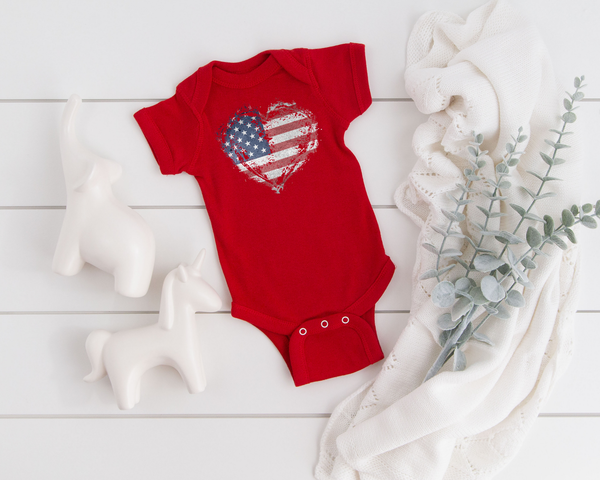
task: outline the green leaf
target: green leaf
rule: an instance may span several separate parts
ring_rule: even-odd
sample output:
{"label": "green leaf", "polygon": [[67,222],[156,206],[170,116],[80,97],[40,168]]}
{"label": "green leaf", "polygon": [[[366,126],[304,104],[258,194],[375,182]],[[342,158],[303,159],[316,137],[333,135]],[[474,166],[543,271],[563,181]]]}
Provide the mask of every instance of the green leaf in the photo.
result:
{"label": "green leaf", "polygon": [[562,222],[565,226],[566,227],[570,227],[575,224],[575,219],[571,211],[564,209],[562,212]]}
{"label": "green leaf", "polygon": [[437,321],[437,324],[440,329],[444,331],[449,330],[451,330],[457,326],[457,323],[452,321],[452,317],[450,313],[445,313],[439,317]]}
{"label": "green leaf", "polygon": [[511,316],[510,314],[506,309],[506,308],[501,305],[497,305],[496,310],[497,308],[497,313],[493,315],[496,316],[494,317],[504,320],[509,320]]}
{"label": "green leaf", "polygon": [[528,173],[534,176],[540,180],[541,181],[543,181],[544,177],[541,175],[533,171],[527,170],[527,174]]}
{"label": "green leaf", "polygon": [[491,302],[498,302],[502,300],[505,296],[505,291],[503,287],[499,284],[495,277],[489,275],[481,279],[480,287],[484,296]]}
{"label": "green leaf", "polygon": [[476,256],[473,263],[476,270],[480,272],[484,272],[486,273],[496,269],[506,263],[501,259],[499,259],[494,256],[485,254]]}
{"label": "green leaf", "polygon": [[553,197],[557,196],[558,195],[554,192],[546,192],[548,193],[541,194],[534,197],[535,200],[539,200],[541,199]]}
{"label": "green leaf", "polygon": [[449,234],[446,231],[440,228],[433,225],[431,227],[434,231],[443,236],[445,237]]}
{"label": "green leaf", "polygon": [[574,82],[574,86],[578,89],[581,85],[581,79],[579,77],[575,77]]}
{"label": "green leaf", "polygon": [[589,203],[582,205],[582,209],[584,213],[590,213],[593,209],[593,205]]}
{"label": "green leaf", "polygon": [[[554,159],[545,153],[541,152],[540,151],[540,155],[544,161],[546,163],[550,166],[554,165]],[[535,176],[539,176],[537,174],[530,172],[528,172],[534,174]]]}
{"label": "green leaf", "polygon": [[573,230],[569,228],[565,228],[565,230],[564,230],[566,234],[568,239],[574,244],[578,243],[577,242],[577,240],[575,234]]}
{"label": "green leaf", "polygon": [[506,264],[498,268],[498,272],[503,275],[505,275],[509,272],[511,268],[510,265]]}
{"label": "green leaf", "polygon": [[512,156],[507,162],[507,163],[509,167],[513,167],[517,165],[519,162],[519,158],[514,156]]}
{"label": "green leaf", "polygon": [[537,266],[536,262],[532,259],[529,257],[527,256],[522,259],[521,263],[525,268],[529,269],[533,269],[537,268]]}
{"label": "green leaf", "polygon": [[457,342],[458,345],[461,345],[467,341],[468,341],[471,336],[473,332],[473,327],[472,323],[469,323],[459,338]]}
{"label": "green leaf", "polygon": [[490,216],[490,211],[485,208],[478,205],[477,207],[485,216],[489,218]]}
{"label": "green leaf", "polygon": [[464,277],[457,279],[454,284],[455,285],[455,289],[460,291],[467,292],[471,289],[472,286],[471,279]]}
{"label": "green leaf", "polygon": [[566,243],[559,237],[556,235],[552,235],[550,238],[551,241],[556,245],[563,250],[566,250],[568,247]]}
{"label": "green leaf", "polygon": [[538,216],[530,212],[524,215],[524,218],[527,219],[539,222],[544,223],[544,220]]}
{"label": "green leaf", "polygon": [[454,304],[451,312],[452,320],[455,321],[465,315],[473,306],[473,302],[468,299],[469,298],[464,297],[460,297]]}
{"label": "green leaf", "polygon": [[600,201],[599,199],[596,203],[595,208],[595,214],[598,216],[600,216]]}
{"label": "green leaf", "polygon": [[512,203],[509,205],[522,217],[526,214],[526,210],[522,207],[516,204]]}
{"label": "green leaf", "polygon": [[515,148],[515,146],[513,144],[509,143],[507,143],[505,147],[506,152],[510,153],[514,152]]}
{"label": "green leaf", "polygon": [[475,138],[475,142],[479,145],[483,144],[484,138],[483,134],[477,134]]}
{"label": "green leaf", "polygon": [[489,302],[485,297],[482,292],[480,287],[474,287],[470,292],[471,295],[473,299],[475,305],[484,305],[488,303]]}
{"label": "green leaf", "polygon": [[438,338],[438,342],[441,347],[444,347],[446,343],[450,337],[452,332],[451,330],[442,330]]}
{"label": "green leaf", "polygon": [[441,252],[440,251],[440,256],[443,257],[453,257],[462,256],[463,252],[457,249],[447,249]]}
{"label": "green leaf", "polygon": [[566,160],[565,160],[561,158],[556,158],[555,156],[554,160],[554,164],[555,166],[560,165],[566,163]]}
{"label": "green leaf", "polygon": [[562,117],[563,121],[566,123],[573,123],[577,120],[577,116],[572,112],[565,112]]}
{"label": "green leaf", "polygon": [[437,248],[433,245],[429,243],[422,243],[422,247],[434,254],[439,255],[439,252]]}
{"label": "green leaf", "polygon": [[508,181],[504,180],[499,183],[498,186],[501,189],[507,189],[511,187],[513,185]]}
{"label": "green leaf", "polygon": [[518,308],[523,308],[526,304],[525,299],[521,293],[515,290],[511,290],[508,294],[506,298],[506,303],[511,306]]}
{"label": "green leaf", "polygon": [[504,174],[509,173],[509,169],[507,165],[503,163],[499,163],[496,167],[496,172],[499,174]]}
{"label": "green leaf", "polygon": [[534,192],[529,189],[525,187],[521,187],[522,189],[526,191],[529,196],[534,199],[535,199],[536,195]]}
{"label": "green leaf", "polygon": [[[517,236],[511,233],[504,231],[500,231],[495,237],[496,239],[502,243],[515,244],[520,244],[525,242],[524,240]],[[501,238],[502,240],[499,239]]]}
{"label": "green leaf", "polygon": [[596,220],[592,217],[588,215],[586,215],[581,218],[581,223],[587,228],[593,229],[597,228],[597,224]]}
{"label": "green leaf", "polygon": [[434,304],[435,305],[441,308],[445,308],[449,307],[454,304],[455,296],[455,289],[454,285],[450,282],[446,281],[442,281],[436,285],[432,291],[431,297]]}
{"label": "green leaf", "polygon": [[563,105],[564,103],[564,108],[569,111],[573,109],[573,105],[572,104],[568,99],[564,99]]}
{"label": "green leaf", "polygon": [[544,228],[544,232],[546,236],[551,236],[554,232],[554,221],[552,217],[548,215],[543,216],[545,223]]}
{"label": "green leaf", "polygon": [[583,99],[585,95],[584,92],[575,92],[572,97],[573,101],[579,101]]}
{"label": "green leaf", "polygon": [[423,273],[419,278],[419,280],[423,280],[433,278],[438,276],[438,271],[435,269],[430,269]]}
{"label": "green leaf", "polygon": [[438,271],[438,276],[440,276],[454,268],[456,265],[454,264],[452,264],[448,266],[440,269]]}
{"label": "green leaf", "polygon": [[464,371],[466,367],[467,364],[465,355],[460,349],[456,348],[454,352],[454,356],[453,371]]}
{"label": "green leaf", "polygon": [[527,231],[526,235],[526,239],[529,246],[533,248],[537,248],[538,247],[542,244],[543,238],[541,234],[537,229],[532,226],[530,226]]}
{"label": "green leaf", "polygon": [[483,306],[486,311],[491,315],[494,315],[498,313],[498,312],[497,308],[491,306],[486,304],[483,305]]}
{"label": "green leaf", "polygon": [[477,148],[476,150],[473,146],[469,146],[468,149],[469,153],[474,157],[477,157]]}
{"label": "green leaf", "polygon": [[459,212],[452,212],[442,209],[442,213],[450,220],[456,222],[460,222],[465,220],[465,215]]}
{"label": "green leaf", "polygon": [[579,213],[579,209],[577,205],[572,205],[571,210],[571,211],[576,217]]}
{"label": "green leaf", "polygon": [[481,333],[477,332],[473,332],[472,338],[483,343],[485,343],[491,346],[495,346],[491,339],[485,335]]}

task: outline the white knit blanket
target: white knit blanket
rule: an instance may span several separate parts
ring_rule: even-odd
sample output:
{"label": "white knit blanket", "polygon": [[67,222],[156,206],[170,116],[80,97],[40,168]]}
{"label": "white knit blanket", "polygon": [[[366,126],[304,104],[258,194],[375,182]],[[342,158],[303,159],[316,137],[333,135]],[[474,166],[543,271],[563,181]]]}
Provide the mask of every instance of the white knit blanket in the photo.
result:
{"label": "white knit blanket", "polygon": [[[472,340],[465,349],[468,365],[463,372],[452,372],[447,368],[426,383],[421,383],[441,349],[436,341],[440,331],[435,323],[441,312],[429,299],[437,279],[418,280],[423,271],[435,268],[436,256],[419,247],[413,274],[412,304],[409,322],[376,378],[351,395],[335,409],[323,435],[316,478],[320,480],[381,480],[385,479],[462,480],[490,478],[514,457],[558,376],[566,369],[572,351],[572,327],[578,287],[578,251],[571,246],[565,253],[554,246],[544,248],[552,257],[535,259],[540,266],[529,274],[536,288],[524,291],[527,306],[519,310],[510,307],[511,320],[490,319],[481,330],[496,343],[494,347]],[[501,159],[506,145],[522,126],[529,137],[522,160],[512,173],[511,202],[529,207],[530,200],[519,186],[537,190],[540,181],[525,171],[546,172],[538,151],[551,152],[544,139],[557,140],[548,130],[561,127],[563,89],[557,89],[549,57],[537,31],[504,1],[491,1],[471,13],[466,21],[453,14],[436,12],[425,14],[414,27],[407,46],[406,88],[420,111],[430,117],[416,129],[412,146],[418,159],[407,181],[399,187],[395,197],[398,207],[420,227],[419,246],[423,241],[439,245],[442,237],[431,229],[431,225],[448,225],[440,208],[453,209],[445,192],[461,195],[455,184],[463,181],[462,171],[467,165],[467,146],[473,131],[486,135],[483,148],[490,151],[482,176],[493,179],[493,165]],[[565,180],[546,184],[559,196],[538,201],[532,212],[541,216],[551,213],[560,225],[560,211],[580,201],[577,188],[579,157],[575,134],[564,138],[575,148],[560,151],[568,164],[554,167],[552,174]],[[509,207],[493,227],[512,232],[520,217]],[[477,233],[469,228],[472,221],[482,222],[482,214],[474,207],[467,209],[463,229],[477,239]],[[450,281],[465,272],[459,266],[448,274]],[[474,194],[474,201],[487,206],[488,200]],[[467,259],[471,253],[461,244]],[[519,232],[523,238],[527,224]]]}

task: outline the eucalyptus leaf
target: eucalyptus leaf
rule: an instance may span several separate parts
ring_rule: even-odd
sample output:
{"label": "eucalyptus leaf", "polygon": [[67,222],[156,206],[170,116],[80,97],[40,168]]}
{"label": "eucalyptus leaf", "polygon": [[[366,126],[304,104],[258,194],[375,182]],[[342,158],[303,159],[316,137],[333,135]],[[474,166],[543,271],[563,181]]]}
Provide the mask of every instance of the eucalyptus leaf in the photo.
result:
{"label": "eucalyptus leaf", "polygon": [[460,349],[456,348],[454,352],[454,356],[453,371],[464,371],[466,367],[467,364],[465,355]]}
{"label": "eucalyptus leaf", "polygon": [[528,136],[526,135],[520,135],[517,139],[518,143],[521,143],[525,142],[528,138]]}
{"label": "eucalyptus leaf", "polygon": [[527,256],[522,259],[521,263],[525,268],[529,269],[533,269],[537,268],[537,265],[535,261],[530,258],[530,257]]}
{"label": "eucalyptus leaf", "polygon": [[554,192],[548,192],[543,194],[537,195],[533,198],[536,200],[539,200],[547,198],[555,197],[558,195]]}
{"label": "eucalyptus leaf", "polygon": [[503,231],[500,231],[496,237],[496,238],[500,237],[506,240],[508,244],[520,244],[525,242],[524,240],[517,236],[511,233]]}
{"label": "eucalyptus leaf", "polygon": [[431,297],[434,304],[435,305],[441,308],[445,308],[449,307],[454,304],[455,296],[455,289],[454,285],[450,282],[446,281],[442,281],[436,285],[432,291]]}
{"label": "eucalyptus leaf", "polygon": [[[501,181],[498,186],[502,189],[507,189],[511,187],[511,183],[508,181]],[[506,196],[505,198],[507,198]]]}
{"label": "eucalyptus leaf", "polygon": [[499,163],[496,167],[496,172],[499,174],[504,174],[509,173],[509,168],[506,164],[502,163]]}
{"label": "eucalyptus leaf", "polygon": [[444,230],[440,228],[433,225],[430,227],[437,233],[445,237],[449,234]]}
{"label": "eucalyptus leaf", "polygon": [[458,212],[452,212],[442,209],[442,212],[446,218],[447,218],[452,221],[459,222],[464,221],[466,217],[462,213]]}
{"label": "eucalyptus leaf", "polygon": [[517,280],[517,282],[527,288],[528,288],[532,289],[536,287],[534,285],[531,281],[530,282],[528,278],[518,277]]}
{"label": "eucalyptus leaf", "polygon": [[470,152],[472,156],[477,157],[477,151],[473,146],[469,146],[468,148],[469,154]]}
{"label": "eucalyptus leaf", "polygon": [[483,343],[485,343],[491,346],[495,346],[491,339],[485,335],[479,332],[474,332],[472,336],[472,338]]}
{"label": "eucalyptus leaf", "polygon": [[457,249],[447,249],[441,252],[440,251],[440,256],[443,257],[455,257],[460,256],[464,253],[463,252]]}
{"label": "eucalyptus leaf", "polygon": [[543,219],[536,215],[530,212],[524,215],[524,218],[527,219],[543,223],[544,221]]}
{"label": "eucalyptus leaf", "polygon": [[433,278],[438,276],[438,270],[434,269],[430,269],[423,273],[419,278],[421,280],[423,280]]}
{"label": "eucalyptus leaf", "polygon": [[572,205],[571,210],[571,211],[575,216],[579,215],[579,209],[577,205]]}
{"label": "eucalyptus leaf", "polygon": [[526,214],[526,210],[522,207],[516,204],[512,203],[509,205],[522,217]]}
{"label": "eucalyptus leaf", "polygon": [[503,275],[505,275],[509,272],[511,268],[510,265],[506,264],[498,268],[498,272]]}
{"label": "eucalyptus leaf", "polygon": [[489,275],[482,278],[480,285],[483,294],[490,302],[498,302],[502,300],[505,296],[505,291],[503,287],[498,282],[495,277]]}
{"label": "eucalyptus leaf", "polygon": [[487,209],[483,207],[478,205],[477,207],[485,216],[489,218],[490,216],[490,211]]}
{"label": "eucalyptus leaf", "polygon": [[494,256],[485,254],[476,256],[473,263],[477,271],[486,273],[496,269],[506,263],[501,259],[499,259]]}
{"label": "eucalyptus leaf", "polygon": [[581,218],[581,222],[586,228],[590,228],[593,229],[597,228],[597,224],[596,220],[592,217],[588,215],[586,215]]}
{"label": "eucalyptus leaf", "polygon": [[561,249],[563,250],[567,250],[568,247],[566,243],[560,238],[556,235],[552,235],[550,238],[551,241]]}
{"label": "eucalyptus leaf", "polygon": [[469,323],[459,338],[457,342],[458,346],[468,341],[472,334],[473,330],[473,326],[471,322],[469,322]]}
{"label": "eucalyptus leaf", "polygon": [[577,240],[575,234],[573,230],[569,228],[565,228],[565,232],[569,241],[570,241],[575,244],[577,243]]}
{"label": "eucalyptus leaf", "polygon": [[438,337],[438,344],[443,348],[450,337],[452,332],[451,330],[442,330]]}
{"label": "eucalyptus leaf", "polygon": [[496,312],[493,316],[502,320],[508,320],[512,317],[511,316],[507,309],[501,305],[497,305],[496,310],[497,308],[497,314]]}
{"label": "eucalyptus leaf", "polygon": [[498,313],[498,312],[497,308],[491,306],[486,304],[483,305],[483,306],[486,311],[491,315],[494,315]]}
{"label": "eucalyptus leaf", "polygon": [[473,302],[468,299],[464,297],[460,297],[455,303],[452,308],[451,314],[453,322],[457,320],[469,312],[473,306]]}
{"label": "eucalyptus leaf", "polygon": [[577,120],[577,116],[572,112],[565,112],[562,117],[563,121],[566,123],[573,123]]}
{"label": "eucalyptus leaf", "polygon": [[468,292],[472,287],[472,280],[468,278],[464,277],[457,279],[454,285],[456,290],[459,290],[464,292]]}
{"label": "eucalyptus leaf", "polygon": [[437,255],[439,254],[439,252],[437,248],[433,245],[425,242],[426,243],[422,243],[422,247],[426,249],[428,251]]}
{"label": "eucalyptus leaf", "polygon": [[554,221],[552,217],[548,215],[543,216],[545,223],[544,228],[544,232],[546,236],[551,236],[554,232]]}
{"label": "eucalyptus leaf", "polygon": [[515,290],[511,290],[507,295],[506,299],[506,303],[511,306],[518,308],[523,308],[526,304],[525,299],[521,293]]}
{"label": "eucalyptus leaf", "polygon": [[565,226],[566,227],[571,227],[575,222],[575,218],[570,210],[564,209],[562,212],[562,222]]}
{"label": "eucalyptus leaf", "polygon": [[529,246],[533,248],[537,248],[538,247],[542,244],[543,238],[540,232],[535,228],[531,226],[530,226],[527,231],[526,235],[526,239]]}
{"label": "eucalyptus leaf", "polygon": [[533,171],[527,170],[527,174],[528,173],[534,176],[540,180],[541,181],[543,181],[544,177],[541,175]]}
{"label": "eucalyptus leaf", "polygon": [[471,295],[474,301],[475,306],[476,305],[484,305],[488,303],[489,301],[483,294],[480,287],[474,287],[470,292]]}
{"label": "eucalyptus leaf", "polygon": [[444,331],[449,330],[451,330],[456,327],[457,323],[452,321],[452,317],[450,313],[445,313],[439,317],[437,321],[437,324],[440,329]]}
{"label": "eucalyptus leaf", "polygon": [[[554,159],[545,153],[541,152],[540,151],[540,155],[544,161],[546,163],[550,166],[554,165]],[[532,172],[528,172],[536,176],[538,176],[538,175]]]}
{"label": "eucalyptus leaf", "polygon": [[457,265],[454,264],[452,264],[438,270],[438,276],[440,276],[446,273],[452,269]]}
{"label": "eucalyptus leaf", "polygon": [[479,133],[481,134],[477,134],[475,138],[475,142],[479,145],[481,145],[483,142],[484,138],[483,134]]}

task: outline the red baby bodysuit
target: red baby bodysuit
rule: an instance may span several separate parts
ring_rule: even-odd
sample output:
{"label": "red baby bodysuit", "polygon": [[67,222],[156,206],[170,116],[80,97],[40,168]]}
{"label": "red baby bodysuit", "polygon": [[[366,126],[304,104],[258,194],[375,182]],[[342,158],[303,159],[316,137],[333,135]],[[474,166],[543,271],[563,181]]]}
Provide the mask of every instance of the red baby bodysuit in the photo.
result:
{"label": "red baby bodysuit", "polygon": [[321,49],[270,50],[240,63],[211,62],[180,83],[174,96],[134,115],[149,143],[163,174],[189,173],[198,180],[215,236],[218,255],[232,298],[232,315],[252,323],[269,337],[283,356],[297,386],[357,371],[383,358],[375,330],[374,307],[390,281],[395,267],[384,250],[374,212],[367,197],[359,164],[344,142],[344,134],[351,121],[366,110],[371,103],[363,44],[347,44]]}

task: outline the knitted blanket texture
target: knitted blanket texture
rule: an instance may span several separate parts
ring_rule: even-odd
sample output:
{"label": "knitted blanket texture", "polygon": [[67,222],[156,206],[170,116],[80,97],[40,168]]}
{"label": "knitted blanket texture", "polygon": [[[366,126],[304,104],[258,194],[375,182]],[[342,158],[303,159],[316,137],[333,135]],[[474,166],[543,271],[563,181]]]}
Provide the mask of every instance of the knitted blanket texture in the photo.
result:
{"label": "knitted blanket texture", "polygon": [[[440,332],[436,322],[442,311],[431,303],[430,295],[437,279],[418,280],[422,272],[434,268],[438,256],[418,247],[414,269],[412,302],[409,321],[377,377],[356,391],[335,409],[322,437],[320,456],[315,475],[318,480],[463,480],[492,478],[517,452],[555,382],[569,362],[572,349],[572,329],[578,290],[578,250],[574,245],[564,252],[553,245],[543,249],[551,256],[535,259],[539,266],[528,275],[536,288],[523,291],[527,304],[523,309],[510,308],[511,320],[490,319],[480,330],[496,343],[493,347],[475,340],[463,346],[468,362],[464,372],[452,372],[448,365],[436,376],[422,384],[424,377],[441,350],[436,340]],[[494,168],[521,126],[528,137],[520,163],[511,173],[510,201],[528,208],[531,200],[520,186],[537,191],[540,181],[525,171],[546,172],[538,151],[551,153],[543,139],[557,140],[548,129],[561,127],[563,89],[557,89],[549,56],[537,30],[505,1],[494,0],[473,11],[466,20],[450,13],[433,12],[423,15],[416,24],[407,43],[406,88],[419,110],[430,117],[414,132],[413,149],[417,159],[408,180],[399,187],[394,198],[399,209],[420,226],[419,245],[425,241],[439,246],[442,237],[430,227],[448,225],[441,209],[455,209],[445,192],[460,196],[456,183],[465,183],[462,173],[470,157],[467,147],[473,132],[484,134],[487,165],[480,170],[480,176],[494,179]],[[561,210],[579,202],[578,184],[580,156],[575,134],[564,139],[573,147],[560,153],[568,163],[553,168],[552,175],[562,178],[563,182],[550,182],[546,191],[556,191],[557,197],[537,201],[532,213],[560,218]],[[484,222],[477,205],[488,207],[489,200],[477,193],[464,212],[463,232],[478,240],[479,235],[472,222]],[[505,217],[490,219],[489,229],[512,231],[521,217],[509,208]],[[445,246],[464,250],[463,258],[470,259],[474,250],[459,238],[456,244]],[[457,266],[446,275],[450,281],[465,273]],[[501,244],[490,238],[489,248],[498,248]],[[524,236],[527,223],[517,233]]]}

